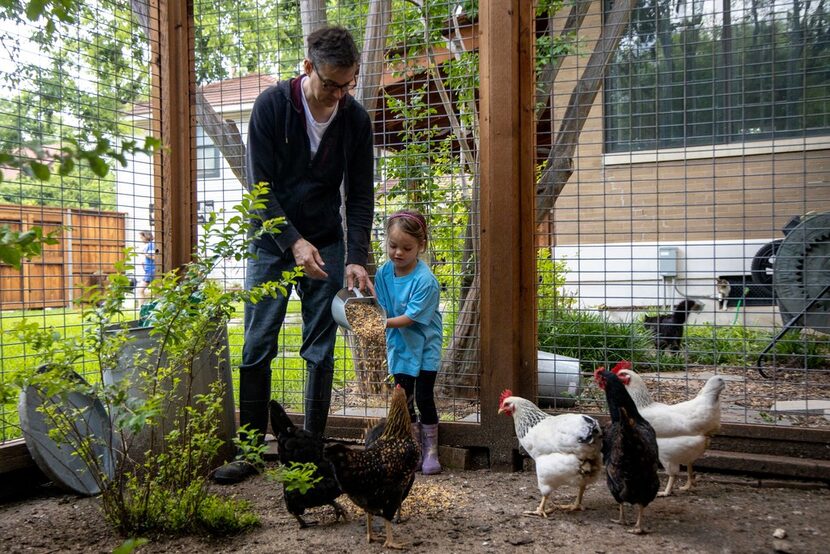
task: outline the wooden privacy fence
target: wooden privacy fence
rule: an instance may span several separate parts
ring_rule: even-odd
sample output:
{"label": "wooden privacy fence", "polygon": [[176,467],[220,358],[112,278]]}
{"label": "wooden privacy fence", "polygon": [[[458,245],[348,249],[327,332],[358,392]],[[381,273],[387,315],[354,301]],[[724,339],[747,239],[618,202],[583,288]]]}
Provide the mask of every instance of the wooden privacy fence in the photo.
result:
{"label": "wooden privacy fence", "polygon": [[57,244],[45,246],[42,256],[23,262],[21,270],[0,263],[0,310],[38,309],[68,306],[80,298],[84,287],[96,282],[98,277],[114,271],[114,264],[123,257],[125,245],[125,214],[120,212],[102,211],[85,209],[14,205],[0,205],[0,226],[5,225],[16,231],[24,231],[36,226],[42,227],[45,233],[62,228]]}

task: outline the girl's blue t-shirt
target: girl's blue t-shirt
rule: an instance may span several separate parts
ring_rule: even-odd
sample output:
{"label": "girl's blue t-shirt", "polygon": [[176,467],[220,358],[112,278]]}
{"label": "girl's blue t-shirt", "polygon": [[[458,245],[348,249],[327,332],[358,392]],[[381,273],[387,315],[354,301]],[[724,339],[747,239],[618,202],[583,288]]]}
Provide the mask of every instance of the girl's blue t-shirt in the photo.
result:
{"label": "girl's blue t-shirt", "polygon": [[411,273],[401,277],[395,276],[394,264],[387,262],[377,272],[375,280],[375,289],[378,301],[387,313],[387,317],[407,316],[415,322],[407,327],[386,330],[388,364],[390,373],[395,374],[401,373],[417,377],[421,371],[438,371],[440,366],[442,342],[442,318],[439,310],[440,292],[439,283],[426,264],[419,260]]}

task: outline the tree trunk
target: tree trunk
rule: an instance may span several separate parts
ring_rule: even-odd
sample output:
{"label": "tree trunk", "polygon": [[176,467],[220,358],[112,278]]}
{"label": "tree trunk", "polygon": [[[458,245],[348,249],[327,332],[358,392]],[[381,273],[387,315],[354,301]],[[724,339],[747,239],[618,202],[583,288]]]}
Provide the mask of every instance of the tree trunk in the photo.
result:
{"label": "tree trunk", "polygon": [[[536,91],[536,103],[537,107],[536,118],[539,119],[552,102],[551,91],[558,72],[564,60],[564,55],[552,59],[541,70],[538,77]],[[581,26],[589,10],[593,0],[575,0],[565,24],[559,34],[560,40],[566,39],[568,35],[576,33]],[[553,22],[549,20],[549,30],[552,31]]]}
{"label": "tree trunk", "polygon": [[384,58],[386,47],[386,32],[391,16],[391,0],[372,0],[368,13],[365,30],[363,47],[361,53],[360,71],[358,85],[355,94],[355,99],[364,106],[373,122],[377,106],[378,100],[377,96],[385,69]]}
{"label": "tree trunk", "polygon": [[240,131],[232,120],[224,121],[207,100],[201,90],[197,88],[196,95],[196,116],[197,124],[203,129],[205,133],[213,142],[227,162],[233,173],[243,187],[250,190],[245,173],[246,148]]}
{"label": "tree trunk", "polygon": [[303,32],[304,42],[313,31],[327,25],[326,3],[325,0],[300,0],[300,10]]}
{"label": "tree trunk", "polygon": [[473,400],[478,398],[480,367],[479,359],[480,355],[480,338],[479,334],[480,312],[480,277],[477,271],[462,303],[455,322],[453,335],[442,360],[442,369],[438,375],[438,382],[442,387],[442,395],[452,398],[465,398]]}
{"label": "tree trunk", "polygon": [[610,61],[615,53],[621,38],[628,26],[631,13],[635,5],[635,0],[616,0],[606,19],[596,46],[572,94],[552,149],[547,159],[548,165],[537,183],[536,224],[541,224],[548,210],[552,208],[573,172],[573,157],[581,132],[600,89]]}

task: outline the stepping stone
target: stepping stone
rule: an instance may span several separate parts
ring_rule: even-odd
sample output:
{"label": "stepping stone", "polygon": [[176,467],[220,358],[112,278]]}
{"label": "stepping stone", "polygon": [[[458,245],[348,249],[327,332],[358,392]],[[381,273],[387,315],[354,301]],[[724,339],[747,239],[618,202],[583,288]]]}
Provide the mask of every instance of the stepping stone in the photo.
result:
{"label": "stepping stone", "polygon": [[771,410],[779,412],[785,412],[793,414],[810,415],[826,415],[830,410],[830,399],[806,399],[802,400],[776,401],[772,406]]}

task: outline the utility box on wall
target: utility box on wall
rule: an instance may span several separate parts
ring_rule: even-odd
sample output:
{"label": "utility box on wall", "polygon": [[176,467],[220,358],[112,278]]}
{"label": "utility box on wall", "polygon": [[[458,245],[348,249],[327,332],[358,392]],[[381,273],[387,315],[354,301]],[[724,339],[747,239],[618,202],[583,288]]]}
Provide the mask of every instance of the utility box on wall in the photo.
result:
{"label": "utility box on wall", "polygon": [[678,270],[678,247],[672,246],[664,246],[658,248],[658,269],[660,276],[664,278],[669,277],[676,277]]}

